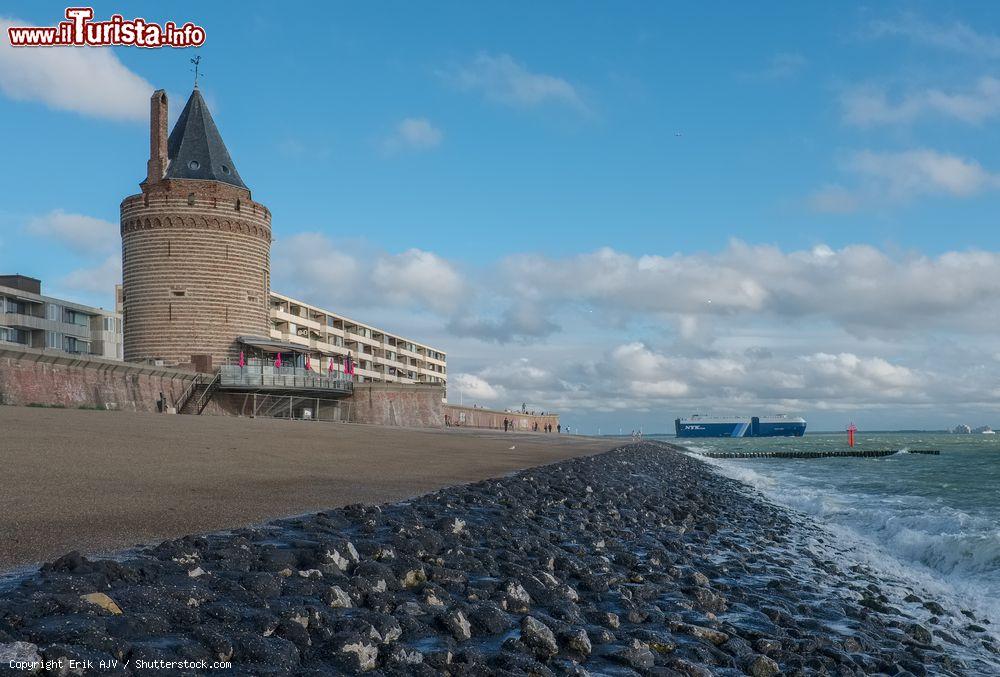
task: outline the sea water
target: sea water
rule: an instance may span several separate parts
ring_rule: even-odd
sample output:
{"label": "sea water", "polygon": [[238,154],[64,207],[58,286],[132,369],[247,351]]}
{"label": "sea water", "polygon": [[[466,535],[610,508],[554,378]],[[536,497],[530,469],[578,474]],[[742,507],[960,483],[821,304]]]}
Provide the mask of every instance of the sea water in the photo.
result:
{"label": "sea water", "polygon": [[[1000,435],[971,435],[888,433],[857,435],[855,449],[897,449],[899,453],[882,458],[750,459],[704,459],[725,475],[750,485],[775,503],[808,514],[835,533],[850,555],[947,601],[990,621],[991,634],[1000,628]],[[744,452],[763,451],[795,451],[810,452],[847,449],[846,434],[809,434],[801,438],[685,439],[661,438],[685,446],[695,454],[708,451]],[[907,449],[940,449],[940,456],[909,454]]]}

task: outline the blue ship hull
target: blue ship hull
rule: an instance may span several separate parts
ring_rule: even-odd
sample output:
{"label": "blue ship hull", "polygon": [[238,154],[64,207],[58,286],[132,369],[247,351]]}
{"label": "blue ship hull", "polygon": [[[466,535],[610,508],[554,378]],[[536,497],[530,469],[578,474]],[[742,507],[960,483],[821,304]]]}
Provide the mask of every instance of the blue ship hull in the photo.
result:
{"label": "blue ship hull", "polygon": [[757,416],[749,420],[718,421],[675,420],[676,436],[688,438],[709,437],[799,437],[804,435],[806,428],[806,422],[799,420],[777,421],[760,421]]}

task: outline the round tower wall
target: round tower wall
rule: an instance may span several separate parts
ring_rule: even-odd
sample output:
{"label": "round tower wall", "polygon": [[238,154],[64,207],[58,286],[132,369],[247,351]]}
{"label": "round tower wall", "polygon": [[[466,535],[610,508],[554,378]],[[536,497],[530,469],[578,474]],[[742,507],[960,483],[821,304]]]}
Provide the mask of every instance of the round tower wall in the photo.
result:
{"label": "round tower wall", "polygon": [[269,317],[271,216],[267,208],[251,199],[249,191],[218,182],[175,179],[142,185],[142,193],[128,197],[121,204],[122,266],[123,270],[124,360],[136,362],[162,360],[167,364],[185,364],[195,361],[194,356],[210,355],[214,366],[237,358],[240,350],[236,338],[241,335],[269,336]]}

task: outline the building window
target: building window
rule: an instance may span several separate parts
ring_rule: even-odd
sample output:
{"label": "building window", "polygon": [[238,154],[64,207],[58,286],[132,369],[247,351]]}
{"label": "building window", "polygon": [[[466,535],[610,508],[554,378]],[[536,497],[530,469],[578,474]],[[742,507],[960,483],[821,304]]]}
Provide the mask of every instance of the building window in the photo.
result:
{"label": "building window", "polygon": [[172,296],[177,297],[183,297],[186,295],[186,291],[182,290],[172,290],[171,292]]}
{"label": "building window", "polygon": [[90,316],[86,314],[77,311],[66,309],[65,321],[68,323],[80,326],[85,326],[89,325]]}
{"label": "building window", "polygon": [[17,301],[13,299],[8,299],[6,306],[7,308],[6,313],[26,314],[30,314],[28,311],[28,304],[25,302]]}
{"label": "building window", "polygon": [[193,193],[189,193],[187,198],[187,202],[188,206],[194,206],[195,204],[195,194]]}
{"label": "building window", "polygon": [[66,336],[64,344],[64,351],[72,353],[86,352],[87,348],[87,344],[85,342],[81,341],[76,338],[71,336]]}

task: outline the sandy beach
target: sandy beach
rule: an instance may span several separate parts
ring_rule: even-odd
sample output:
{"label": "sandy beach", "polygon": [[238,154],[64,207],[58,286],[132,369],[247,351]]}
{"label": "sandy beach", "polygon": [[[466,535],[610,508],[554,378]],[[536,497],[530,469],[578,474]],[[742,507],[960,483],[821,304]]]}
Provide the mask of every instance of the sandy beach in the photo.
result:
{"label": "sandy beach", "polygon": [[453,430],[424,430],[224,417],[169,416],[116,412],[12,407],[0,407],[0,466],[4,469],[0,496],[0,571],[42,561],[75,550],[91,554],[106,553],[186,534],[246,526],[274,518],[357,503],[392,502],[448,486],[503,475],[514,470],[608,450],[613,443],[580,437]]}
{"label": "sandy beach", "polygon": [[158,666],[165,674],[278,675],[378,674],[383,675],[755,675],[997,675],[1000,655],[992,629],[976,615],[852,559],[831,534],[806,517],[770,503],[668,443],[625,444],[601,455],[573,458],[484,481],[451,487],[393,504],[348,506],[224,533],[193,535],[160,543],[123,559],[95,561],[72,553],[9,585],[0,596],[0,659],[25,667],[47,662],[58,670],[78,660],[113,666],[95,674],[143,674]]}

